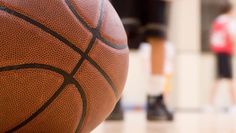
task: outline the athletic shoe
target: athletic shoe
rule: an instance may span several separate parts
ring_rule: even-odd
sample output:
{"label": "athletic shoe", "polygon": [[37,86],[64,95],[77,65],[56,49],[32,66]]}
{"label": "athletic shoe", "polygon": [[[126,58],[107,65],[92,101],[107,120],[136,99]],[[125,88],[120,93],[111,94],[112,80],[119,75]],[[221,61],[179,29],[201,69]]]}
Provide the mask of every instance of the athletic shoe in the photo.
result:
{"label": "athletic shoe", "polygon": [[115,108],[108,118],[105,120],[112,121],[120,121],[124,119],[124,115],[123,110],[121,104],[121,100],[116,104]]}
{"label": "athletic shoe", "polygon": [[163,96],[154,97],[152,96],[148,96],[148,100],[147,115],[147,119],[150,121],[160,121],[158,120],[163,121],[161,120],[173,121],[174,119],[174,117],[173,113],[170,112],[167,108],[163,101]]}

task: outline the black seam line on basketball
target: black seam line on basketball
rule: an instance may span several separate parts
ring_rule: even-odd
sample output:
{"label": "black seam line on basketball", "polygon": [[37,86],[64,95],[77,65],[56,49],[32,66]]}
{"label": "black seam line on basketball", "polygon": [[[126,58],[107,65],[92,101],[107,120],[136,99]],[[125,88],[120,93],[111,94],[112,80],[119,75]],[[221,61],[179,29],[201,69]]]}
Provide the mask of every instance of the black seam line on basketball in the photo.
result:
{"label": "black seam line on basketball", "polygon": [[[78,63],[73,70],[72,69],[71,75],[75,75],[77,71],[78,71],[80,67],[83,63],[85,59],[86,58],[82,57],[81,58]],[[96,40],[96,39],[97,38],[93,37],[90,42],[88,47],[85,52],[86,56],[87,55],[92,47]]]}
{"label": "black seam line on basketball", "polygon": [[86,28],[93,34],[97,37],[96,38],[100,40],[107,45],[113,48],[118,50],[122,50],[128,48],[127,44],[114,44],[111,42],[107,40],[101,36],[100,32],[97,32],[96,27],[95,29],[88,26],[86,22],[85,23],[82,17],[81,17],[75,9],[71,2],[71,0],[65,0],[66,3],[69,8],[74,15],[85,27]]}
{"label": "black seam line on basketball", "polygon": [[83,106],[81,119],[80,119],[78,128],[80,129],[82,126],[85,119],[87,107],[87,99],[84,91],[80,85],[77,80],[74,79],[71,75],[64,71],[58,68],[47,65],[42,64],[38,64],[34,63],[36,64],[26,64],[11,66],[2,67],[0,68],[0,72],[17,70],[28,69],[42,69],[51,71],[59,74],[63,76],[65,80],[64,81],[60,88],[56,91],[50,99],[34,113],[24,121],[19,124],[15,127],[5,133],[10,133],[15,131],[21,128],[27,124],[35,118],[47,108],[61,93],[65,88],[67,86],[65,85],[74,84],[80,94],[82,100]]}
{"label": "black seam line on basketball", "polygon": [[25,21],[37,27],[47,33],[51,35],[59,40],[68,46],[72,49],[77,52],[82,56],[84,55],[82,54],[84,54],[82,50],[78,48],[72,43],[65,38],[63,36],[56,32],[52,30],[40,23],[35,20],[32,19],[22,14],[11,9],[4,6],[0,6],[0,10],[4,11],[10,14],[11,15],[12,15]]}
{"label": "black seam line on basketball", "polygon": [[118,90],[115,85],[111,79],[101,67],[88,56],[87,60],[94,66],[95,66],[104,77],[111,86],[111,88],[112,88],[114,93],[117,98],[118,98],[118,91],[116,90]]}
{"label": "black seam line on basketball", "polygon": [[[113,82],[106,72],[94,61],[86,54],[87,58],[88,61],[100,72],[111,86],[116,97],[118,97],[118,93],[117,89],[118,90]],[[103,16],[104,12],[104,0],[102,0],[101,4],[100,15],[98,23],[98,26],[94,29],[96,30],[89,31],[94,34],[92,35],[99,39],[100,33],[98,32],[93,32],[96,31],[100,30],[102,22],[102,19],[104,15]],[[80,16],[76,11],[70,1],[71,0],[66,0],[66,3],[71,10],[72,12],[76,17],[79,21],[83,21],[83,20]],[[83,60],[81,60],[81,65],[83,62]],[[91,47],[92,49],[92,46]]]}
{"label": "black seam line on basketball", "polygon": [[[100,14],[97,27],[96,26],[95,30],[99,31],[101,26],[103,15],[103,10],[104,0],[101,0],[100,4],[101,2],[100,10]],[[93,36],[88,46],[85,51],[85,54],[88,55],[94,45],[94,44],[96,40],[96,37],[93,33]],[[85,59],[85,58],[82,57],[74,69],[71,73],[71,75],[75,75],[77,71],[78,71],[80,67],[83,63]],[[83,23],[85,27],[90,28],[87,24],[82,18],[81,21],[82,19],[81,23]],[[75,11],[74,9],[73,11]],[[96,33],[98,33],[97,31]]]}
{"label": "black seam line on basketball", "polygon": [[61,86],[53,95],[49,100],[46,100],[48,101],[35,112],[29,117],[25,120],[13,128],[7,131],[6,133],[11,133],[18,130],[19,129],[23,127],[33,120],[35,118],[41,113],[55,100],[61,93],[64,89],[65,87],[68,83],[64,82]]}
{"label": "black seam line on basketball", "polygon": [[[94,33],[93,36],[93,37],[90,42],[86,50],[85,49],[85,54],[88,55],[94,45],[97,38],[96,37]],[[101,4],[100,15],[98,23],[98,25],[95,30],[99,31],[101,26],[103,15],[103,10],[104,0],[102,0]],[[82,58],[79,62],[77,66],[74,70],[72,74],[74,75],[80,68],[83,63],[85,60],[85,58]],[[78,126],[75,132],[75,133],[79,132],[80,129],[79,126]],[[97,31],[96,33],[98,33]]]}
{"label": "black seam line on basketball", "polygon": [[[4,11],[23,20],[24,20],[29,23],[39,28],[49,34],[56,38],[68,46],[75,51],[79,53],[82,57],[83,58],[87,59],[90,63],[90,64],[94,65],[94,66],[102,75],[108,82],[112,87],[116,96],[117,96],[117,92],[115,88],[113,88],[114,84],[110,78],[98,64],[94,61],[80,49],[78,48],[72,43],[59,34],[55,32],[38,22],[24,15],[19,13],[4,6],[0,6],[0,10]],[[113,84],[110,84],[111,83]]]}

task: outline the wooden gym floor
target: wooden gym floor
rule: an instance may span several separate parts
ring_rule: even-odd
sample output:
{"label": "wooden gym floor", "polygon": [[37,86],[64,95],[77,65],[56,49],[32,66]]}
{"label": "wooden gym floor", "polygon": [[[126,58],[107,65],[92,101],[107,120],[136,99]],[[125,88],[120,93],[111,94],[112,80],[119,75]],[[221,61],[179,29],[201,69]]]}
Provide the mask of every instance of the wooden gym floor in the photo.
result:
{"label": "wooden gym floor", "polygon": [[127,114],[126,112],[126,117],[125,121],[121,122],[105,122],[92,132],[93,133],[236,133],[236,114],[235,116],[228,114],[215,114],[193,113],[178,113],[177,112],[175,121],[171,123],[167,122],[147,122],[145,119],[145,113],[143,112],[128,112]]}

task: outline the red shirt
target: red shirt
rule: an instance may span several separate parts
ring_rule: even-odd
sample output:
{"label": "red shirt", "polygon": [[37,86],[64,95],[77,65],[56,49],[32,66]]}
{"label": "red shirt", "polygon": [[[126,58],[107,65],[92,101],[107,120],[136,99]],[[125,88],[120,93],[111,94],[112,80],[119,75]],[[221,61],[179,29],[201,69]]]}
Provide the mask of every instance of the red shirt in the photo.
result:
{"label": "red shirt", "polygon": [[233,39],[232,39],[229,26],[231,22],[229,17],[225,16],[222,16],[218,17],[214,23],[213,22],[211,33],[211,50],[215,53],[225,53],[231,55],[232,55],[234,51],[233,48]]}

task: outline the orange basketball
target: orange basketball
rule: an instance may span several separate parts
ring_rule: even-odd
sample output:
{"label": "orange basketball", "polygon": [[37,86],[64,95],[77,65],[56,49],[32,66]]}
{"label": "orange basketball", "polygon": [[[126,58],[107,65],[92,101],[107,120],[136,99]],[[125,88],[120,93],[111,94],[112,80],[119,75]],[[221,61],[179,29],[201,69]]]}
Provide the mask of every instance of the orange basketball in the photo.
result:
{"label": "orange basketball", "polygon": [[121,22],[118,16],[108,0],[0,0],[0,132],[35,133],[71,133],[75,132],[84,133],[88,133],[92,130],[99,124],[111,113],[123,90],[127,74],[128,60],[128,52],[126,35]]}

